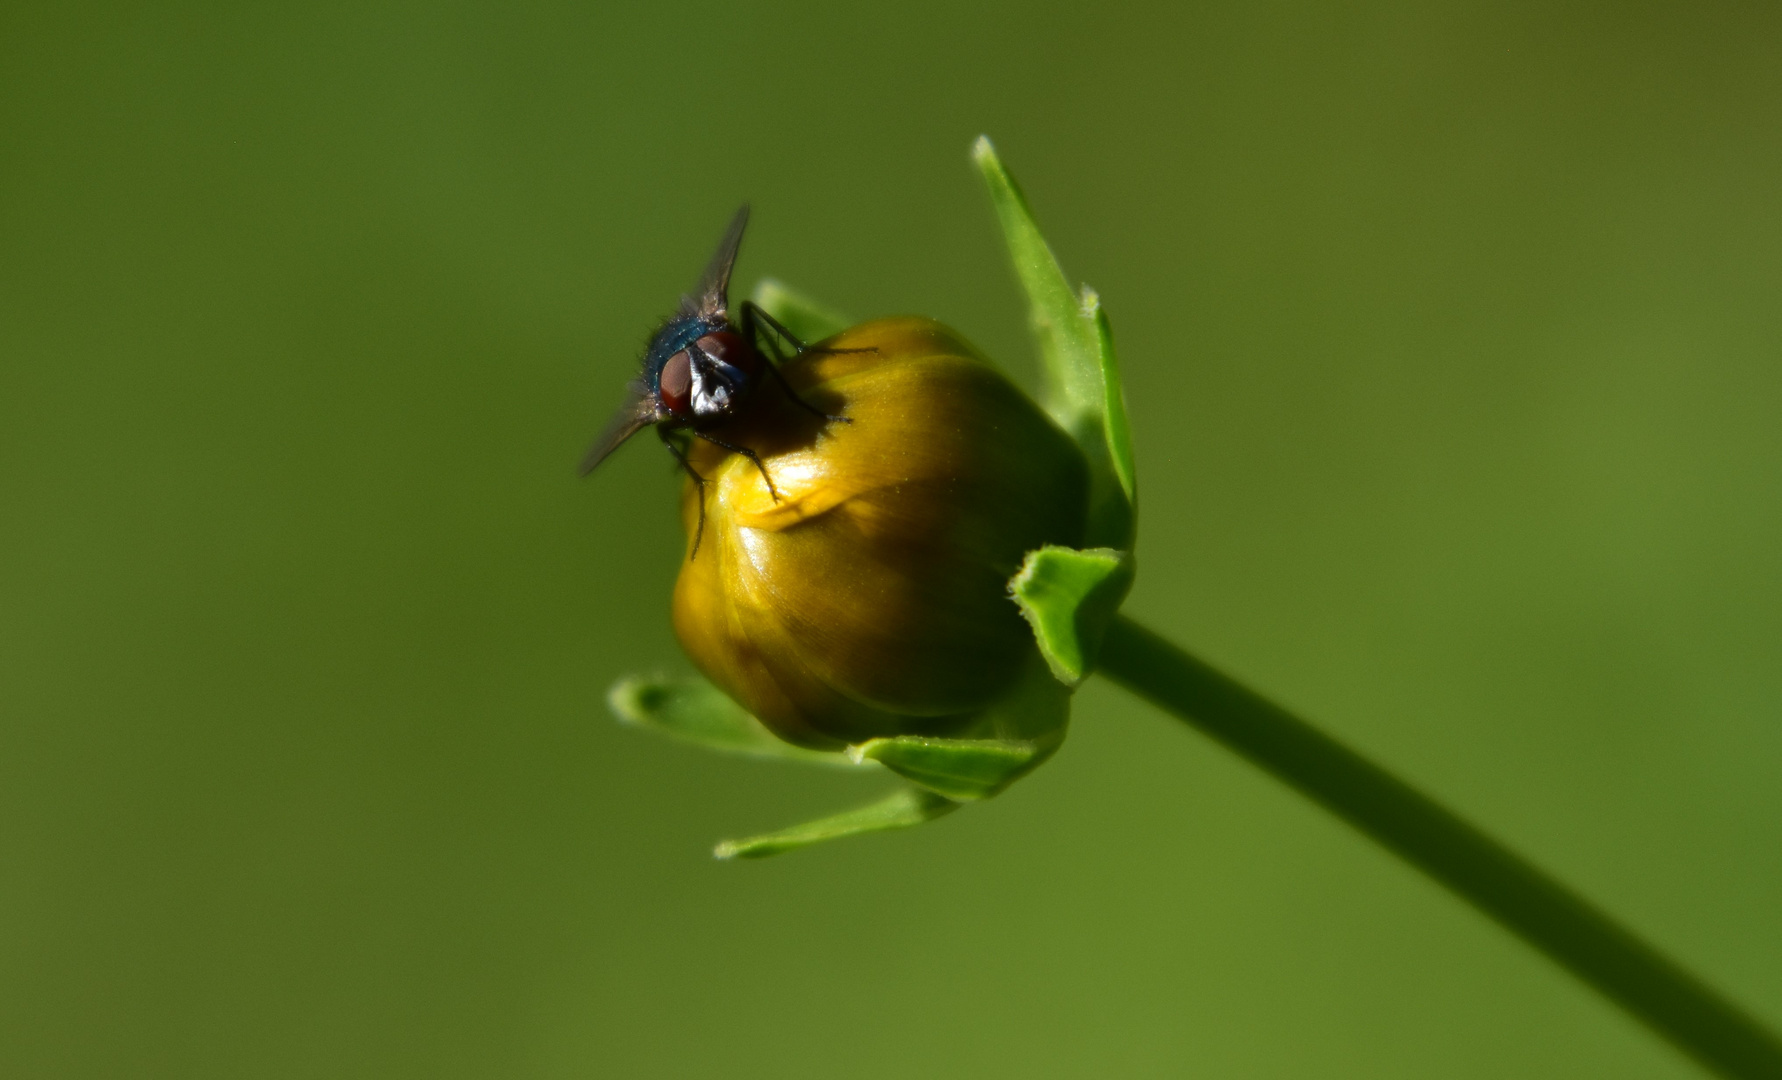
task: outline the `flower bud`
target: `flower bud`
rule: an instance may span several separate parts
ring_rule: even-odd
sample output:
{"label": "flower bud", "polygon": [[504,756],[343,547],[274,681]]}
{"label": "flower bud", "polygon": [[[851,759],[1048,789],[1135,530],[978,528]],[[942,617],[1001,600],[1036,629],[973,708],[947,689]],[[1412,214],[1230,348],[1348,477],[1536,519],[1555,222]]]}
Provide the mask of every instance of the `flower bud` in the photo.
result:
{"label": "flower bud", "polygon": [[[1087,508],[1087,465],[1076,443],[985,359],[952,331],[930,319],[898,318],[857,325],[783,364],[784,384],[764,379],[758,402],[704,435],[757,453],[760,463],[699,437],[687,457],[705,484],[686,481],[682,509],[690,544],[674,592],[674,629],[703,674],[785,740],[826,750],[880,736],[954,734],[1012,690],[1034,656],[1033,634],[1006,592],[1026,553],[1048,544],[1076,546],[1082,542]],[[846,420],[824,419],[799,404],[792,396]]]}

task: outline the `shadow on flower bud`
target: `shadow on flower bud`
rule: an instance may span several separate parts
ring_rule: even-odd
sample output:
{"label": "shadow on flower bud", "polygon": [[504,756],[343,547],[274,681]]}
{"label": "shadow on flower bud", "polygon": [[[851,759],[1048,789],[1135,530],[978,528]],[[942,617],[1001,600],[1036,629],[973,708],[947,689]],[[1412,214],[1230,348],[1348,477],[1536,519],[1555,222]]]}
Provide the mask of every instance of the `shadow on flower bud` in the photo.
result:
{"label": "shadow on flower bud", "polygon": [[[955,333],[930,319],[902,318],[863,323],[785,363],[785,379],[800,397],[851,422],[819,421],[770,384],[759,391],[772,397],[711,433],[757,452],[773,488],[750,460],[707,442],[695,441],[690,461],[706,485],[686,484],[682,503],[689,544],[674,594],[674,629],[704,674],[776,734],[799,745],[825,750],[898,736],[999,737],[993,708],[1038,670],[1034,637],[1006,589],[1027,553],[1048,545],[1077,546],[1084,537],[1089,475],[1082,451],[1046,414]],[[705,523],[698,549],[692,547],[703,495]]]}

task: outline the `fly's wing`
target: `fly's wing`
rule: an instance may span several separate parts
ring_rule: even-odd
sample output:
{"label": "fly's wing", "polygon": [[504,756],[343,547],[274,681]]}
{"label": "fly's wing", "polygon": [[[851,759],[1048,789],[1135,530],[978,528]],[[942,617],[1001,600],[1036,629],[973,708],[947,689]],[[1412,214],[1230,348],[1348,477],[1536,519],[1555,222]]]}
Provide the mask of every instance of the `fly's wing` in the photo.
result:
{"label": "fly's wing", "polygon": [[731,272],[750,213],[750,206],[745,203],[737,211],[691,296],[683,298],[682,309],[689,314],[708,316],[724,313],[727,309],[727,292]]}
{"label": "fly's wing", "polygon": [[586,476],[631,436],[641,429],[657,421],[658,412],[654,396],[642,381],[633,381],[628,388],[628,399],[591,445],[580,465],[580,475]]}

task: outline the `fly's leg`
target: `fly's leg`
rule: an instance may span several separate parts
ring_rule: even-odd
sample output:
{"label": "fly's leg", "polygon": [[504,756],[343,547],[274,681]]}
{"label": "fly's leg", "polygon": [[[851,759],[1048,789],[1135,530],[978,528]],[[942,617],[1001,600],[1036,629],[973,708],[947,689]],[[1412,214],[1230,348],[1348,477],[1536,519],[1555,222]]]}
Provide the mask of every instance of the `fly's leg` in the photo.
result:
{"label": "fly's leg", "polygon": [[[775,360],[780,358],[780,345],[782,341],[792,347],[794,357],[809,351],[825,353],[876,352],[876,347],[853,349],[840,349],[808,346],[764,310],[751,301],[744,301],[741,306],[741,322],[744,335],[752,341],[771,345]],[[804,410],[824,420],[847,423],[853,423],[851,418],[826,413],[809,403],[794,390],[779,368],[779,364],[770,359],[768,367],[787,395]],[[772,330],[772,337],[763,331]]]}
{"label": "fly's leg", "polygon": [[720,447],[743,456],[753,463],[766,483],[774,502],[778,503],[780,498],[774,485],[758,454],[754,450],[729,443],[703,432],[694,431],[695,436]]}
{"label": "fly's leg", "polygon": [[767,366],[790,399],[806,411],[824,420],[843,423],[853,423],[852,418],[845,416],[826,413],[804,399],[795,392],[777,365],[770,363]]}
{"label": "fly's leg", "polygon": [[745,337],[757,346],[770,345],[773,359],[782,362],[786,359],[781,350],[781,345],[790,345],[793,357],[800,354],[807,348],[806,344],[754,302],[745,300],[740,305],[740,325]]}
{"label": "fly's leg", "polygon": [[692,466],[684,450],[668,429],[660,426],[656,429],[662,441],[669,449],[685,472],[696,484],[698,492],[698,515],[695,536],[691,552],[688,557],[690,562],[696,557],[702,538],[705,521],[705,479]]}
{"label": "fly's leg", "polygon": [[766,335],[762,333],[762,327],[772,331],[775,344],[774,355],[779,356],[778,342],[783,342],[791,346],[795,357],[809,351],[822,354],[877,352],[877,347],[843,348],[808,345],[789,331],[785,326],[752,301],[743,301],[740,306],[742,315],[741,323],[746,333],[757,339],[765,339]]}

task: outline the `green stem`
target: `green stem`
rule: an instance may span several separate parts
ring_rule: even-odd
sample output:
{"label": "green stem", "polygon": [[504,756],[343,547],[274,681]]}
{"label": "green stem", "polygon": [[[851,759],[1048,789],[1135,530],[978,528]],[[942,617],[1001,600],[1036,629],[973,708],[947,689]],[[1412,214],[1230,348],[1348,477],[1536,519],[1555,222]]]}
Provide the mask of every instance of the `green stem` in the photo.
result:
{"label": "green stem", "polygon": [[1312,726],[1130,620],[1118,616],[1107,631],[1099,670],[1118,684],[1183,719],[1307,795],[1406,860],[1547,955],[1708,1068],[1730,1078],[1782,1078],[1782,1043],[1763,1026],[1571,891],[1458,816]]}

